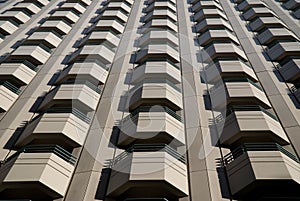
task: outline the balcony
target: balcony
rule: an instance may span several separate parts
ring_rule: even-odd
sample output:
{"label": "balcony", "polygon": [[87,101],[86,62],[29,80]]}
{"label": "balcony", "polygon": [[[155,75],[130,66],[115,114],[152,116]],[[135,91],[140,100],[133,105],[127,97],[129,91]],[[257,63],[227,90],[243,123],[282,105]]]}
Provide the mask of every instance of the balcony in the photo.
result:
{"label": "balcony", "polygon": [[164,105],[169,107],[176,111],[182,109],[182,97],[180,88],[173,83],[167,80],[159,80],[155,79],[157,80],[144,80],[139,83],[137,83],[134,87],[130,89],[129,95],[130,101],[129,105],[130,110],[134,109],[142,105],[156,105],[154,104]]}
{"label": "balcony", "polygon": [[142,33],[148,32],[148,31],[152,29],[161,30],[170,30],[175,32],[176,34],[177,32],[177,25],[170,20],[168,19],[154,19],[150,21],[143,25],[141,32]]}
{"label": "balcony", "polygon": [[239,6],[237,6],[239,10],[244,11],[250,8],[251,7],[262,7],[266,5],[261,1],[259,0],[248,0],[246,1],[242,1],[242,2],[237,5]]}
{"label": "balcony", "polygon": [[228,30],[224,29],[225,30],[208,30],[200,35],[198,39],[199,43],[201,46],[205,46],[212,42],[219,41],[226,41],[224,40],[232,41],[236,44],[239,44],[239,42],[235,35],[233,35],[233,33]]}
{"label": "balcony", "polygon": [[84,6],[83,6],[79,3],[65,3],[61,5],[60,8],[61,9],[66,9],[64,10],[68,9],[72,10],[70,9],[76,10],[76,12],[81,14],[85,12],[85,10],[86,10]]}
{"label": "balcony", "polygon": [[12,84],[6,81],[7,82],[2,82],[0,85],[0,101],[1,99],[0,106],[0,112],[6,111],[11,107],[18,97],[18,96],[20,92],[19,88],[18,88]]}
{"label": "balcony", "polygon": [[159,43],[161,44],[150,44],[137,51],[136,55],[136,59],[135,62],[140,63],[150,58],[167,58],[171,61],[175,63],[176,63],[180,62],[180,58],[179,55],[178,50],[173,47],[172,44],[167,44],[169,43],[163,44]]}
{"label": "balcony", "polygon": [[290,56],[300,56],[300,52],[299,51],[300,47],[300,43],[298,42],[280,42],[269,48],[268,47],[267,52],[269,56],[272,61],[280,61],[284,58]]}
{"label": "balcony", "polygon": [[99,22],[90,28],[89,32],[94,31],[105,31],[110,30],[115,33],[118,34],[123,34],[125,27],[124,23],[120,22],[115,19],[116,20],[102,20],[102,19],[98,21]]}
{"label": "balcony", "polygon": [[67,80],[85,80],[90,82],[95,85],[101,84],[105,84],[108,74],[108,67],[96,60],[87,60],[82,63],[75,63],[68,67],[63,70],[60,74],[56,81],[56,85],[62,83]]}
{"label": "balcony", "polygon": [[[89,6],[90,5],[92,1],[90,0],[80,0],[80,3],[84,4],[85,6]],[[66,0],[67,3],[76,3],[79,1],[77,0]]]}
{"label": "balcony", "polygon": [[221,6],[215,1],[198,1],[198,2],[194,4],[191,8],[192,12],[197,12],[201,9],[210,8],[218,8],[219,10],[223,10]]}
{"label": "balcony", "polygon": [[233,31],[231,26],[228,22],[221,18],[205,18],[195,25],[195,28],[196,32],[201,33],[207,30],[207,29],[218,28],[225,28],[231,31]]}
{"label": "balcony", "polygon": [[68,106],[69,105],[76,106],[83,109],[85,111],[92,111],[96,109],[100,96],[100,89],[96,86],[87,81],[81,80],[70,80],[72,81],[67,81],[58,86],[49,92],[45,97],[39,108],[41,110],[48,108],[56,104],[60,105],[64,105]]}
{"label": "balcony", "polygon": [[222,78],[235,77],[245,77],[251,80],[256,81],[257,81],[256,75],[255,74],[252,68],[247,64],[242,61],[236,60],[219,60],[217,61],[212,63],[206,66],[204,70],[205,70],[206,74],[205,75],[207,84],[208,83],[214,83]]}
{"label": "balcony", "polygon": [[148,5],[152,4],[154,2],[170,2],[171,4],[176,5],[176,0],[165,0],[157,1],[153,0],[149,0],[145,3]]}
{"label": "balcony", "polygon": [[67,21],[68,23],[72,24],[78,21],[80,17],[80,16],[71,10],[69,11],[61,10],[57,10],[48,18],[51,20],[58,20],[63,19]]}
{"label": "balcony", "polygon": [[17,83],[20,85],[26,85],[30,83],[30,82],[36,74],[36,73],[34,70],[27,66],[25,62],[23,63],[2,63],[0,66],[0,80],[11,80],[12,82]]}
{"label": "balcony", "polygon": [[227,20],[227,17],[226,16],[221,10],[217,9],[202,9],[200,10],[196,13],[194,15],[194,21],[197,21],[198,22],[205,18],[210,18],[214,17],[217,18],[221,17],[226,20]]}
{"label": "balcony", "polygon": [[8,20],[6,21],[0,21],[0,33],[4,35],[9,35],[16,31],[18,28],[18,24],[17,24],[14,22]]}
{"label": "balcony", "polygon": [[180,116],[175,112],[167,107],[161,107],[163,106],[155,107],[143,106],[136,109],[129,115],[121,121],[120,128],[120,134],[118,143],[119,147],[126,147],[133,143],[164,143],[168,144],[171,142],[176,145],[180,146],[185,144],[184,127]]}
{"label": "balcony", "polygon": [[62,40],[62,36],[54,31],[50,32],[35,32],[31,35],[30,36],[23,44],[27,44],[38,43],[36,44],[42,43],[49,47],[50,48],[55,48],[60,44]]}
{"label": "balcony", "polygon": [[270,197],[270,201],[274,199],[274,196],[284,198],[284,200],[290,200],[287,198],[299,197],[299,187],[300,179],[299,175],[300,169],[300,165],[298,160],[294,155],[284,148],[277,144],[273,143],[267,143],[263,144],[246,144],[232,151],[229,155],[225,156],[225,163],[231,191],[234,199],[249,199],[249,195],[257,196],[255,200],[259,199],[258,196],[265,198]]}
{"label": "balcony", "polygon": [[131,7],[124,2],[114,2],[110,1],[108,5],[105,8],[105,10],[112,10],[121,9],[128,13],[129,14],[131,10]]}
{"label": "balcony", "polygon": [[157,29],[159,30],[151,30],[143,35],[139,40],[139,46],[144,46],[148,44],[155,43],[168,43],[173,45],[174,46],[178,47],[178,40],[177,35],[176,35],[172,32],[167,30],[163,30]]}
{"label": "balcony", "polygon": [[113,20],[117,18],[123,23],[127,22],[128,18],[128,14],[127,13],[122,11],[123,10],[105,10],[100,16],[99,14],[99,18],[102,20]]}
{"label": "balcony", "polygon": [[117,47],[120,41],[120,40],[119,36],[116,36],[115,34],[108,31],[93,31],[87,36],[81,40],[79,45],[80,47],[85,45],[94,44],[100,44],[104,42],[106,42],[115,47]]}
{"label": "balcony", "polygon": [[296,40],[297,37],[290,31],[288,29],[284,28],[270,28],[268,29],[267,29],[263,32],[257,35],[258,38],[262,45],[268,45],[277,40]]}
{"label": "balcony", "polygon": [[261,17],[249,23],[250,28],[254,31],[259,31],[265,28],[281,28],[285,27],[285,26],[282,21],[275,17]]}
{"label": "balcony", "polygon": [[282,5],[286,8],[286,9],[291,10],[297,9],[300,5],[300,1],[298,0],[289,0],[287,1]]}
{"label": "balcony", "polygon": [[39,65],[43,64],[47,61],[51,54],[51,49],[50,49],[42,44],[37,44],[39,45],[24,45],[20,46],[11,54],[10,58],[13,60],[27,60],[34,64]]}
{"label": "balcony", "polygon": [[181,82],[181,74],[179,66],[178,66],[170,61],[162,61],[156,60],[158,61],[153,61],[149,60],[151,61],[147,61],[134,69],[131,81],[131,83],[137,83],[145,79],[165,79],[177,84]]}
{"label": "balcony", "polygon": [[290,143],[286,135],[277,119],[273,114],[266,110],[258,106],[234,106],[227,109],[226,119],[224,119],[222,115],[215,117],[216,125],[220,138],[220,142],[223,146],[232,147],[245,143],[261,141],[259,142],[275,142],[281,145],[286,145]]}
{"label": "balcony", "polygon": [[38,30],[43,31],[51,31],[53,30],[62,35],[65,35],[69,33],[72,28],[70,24],[68,22],[61,20],[50,20],[46,21],[40,26]]}
{"label": "balcony", "polygon": [[33,3],[19,2],[21,3],[19,3],[12,8],[11,10],[16,9],[16,10],[20,10],[24,9],[25,10],[32,15],[37,13],[41,10],[38,6]]}
{"label": "balcony", "polygon": [[[0,179],[2,181],[0,189],[1,193],[1,198],[15,199],[19,199],[30,196],[32,199],[39,198],[55,199],[63,197],[66,192],[74,170],[74,165],[77,159],[73,155],[57,145],[30,145],[32,146],[27,146],[20,150],[5,161],[1,168]],[[35,193],[32,192],[33,189]],[[31,194],[28,194],[29,191]]]}
{"label": "balcony", "polygon": [[300,59],[291,59],[291,60],[283,65],[278,65],[278,69],[281,75],[283,76],[285,80],[289,82],[293,82],[299,79],[300,77]]}
{"label": "balcony", "polygon": [[48,4],[50,2],[47,0],[24,0],[21,2],[28,2],[33,3],[33,2],[38,4],[42,7]]}
{"label": "balcony", "polygon": [[210,96],[213,108],[224,108],[228,105],[234,105],[238,104],[249,105],[260,105],[266,108],[272,108],[265,94],[260,86],[252,81],[244,78],[226,78],[222,81],[217,83],[214,87],[210,89]]}
{"label": "balcony", "polygon": [[155,2],[147,6],[147,9],[146,7],[145,12],[148,12],[146,13],[153,11],[155,9],[167,8],[173,10],[171,11],[176,12],[176,7],[175,3],[172,3],[168,1],[155,1]]}
{"label": "balcony", "polygon": [[28,124],[18,140],[15,145],[18,147],[22,147],[26,145],[31,143],[36,142],[43,144],[57,144],[61,146],[70,148],[70,149],[78,147],[83,146],[89,127],[89,119],[77,109],[73,108],[74,109],[56,109],[58,110],[53,109],[36,117]]}
{"label": "balcony", "polygon": [[208,46],[206,46],[206,47],[202,53],[203,55],[203,60],[205,61],[209,61],[213,60],[217,58],[228,57],[238,57],[243,60],[247,62],[247,58],[243,50],[238,46],[232,43],[212,43]]}
{"label": "balcony", "polygon": [[23,12],[21,11],[11,11],[9,10],[5,12],[0,15],[0,21],[2,21],[3,19],[3,21],[12,19],[19,24],[23,24],[29,20],[30,18],[30,16],[29,16]]}
{"label": "balcony", "polygon": [[154,8],[154,10],[148,13],[144,18],[144,22],[147,22],[153,19],[159,19],[164,18],[168,19],[167,18],[172,19],[172,21],[177,22],[177,16],[175,12],[169,9],[159,10],[155,10]]}
{"label": "balcony", "polygon": [[112,171],[108,191],[108,197],[117,197],[121,196],[132,197],[139,197],[144,196],[152,198],[167,196],[166,197],[178,198],[187,196],[188,192],[187,177],[187,170],[184,159],[178,152],[169,146],[160,144],[148,145],[140,145],[136,144],[126,151],[117,156],[112,160],[110,165],[113,170]]}
{"label": "balcony", "polygon": [[277,15],[268,8],[266,7],[253,7],[251,8],[245,12],[243,14],[243,18],[244,16],[245,20],[250,21],[256,17],[270,17],[275,16]]}

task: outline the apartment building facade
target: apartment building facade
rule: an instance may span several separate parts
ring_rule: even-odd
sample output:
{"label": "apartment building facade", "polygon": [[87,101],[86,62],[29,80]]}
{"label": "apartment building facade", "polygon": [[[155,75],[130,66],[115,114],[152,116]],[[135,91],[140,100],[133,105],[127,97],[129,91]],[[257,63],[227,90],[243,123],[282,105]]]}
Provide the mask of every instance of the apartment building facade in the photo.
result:
{"label": "apartment building facade", "polygon": [[0,1],[0,201],[219,201],[224,200],[259,201],[277,201],[300,200],[300,41],[300,0],[11,0]]}

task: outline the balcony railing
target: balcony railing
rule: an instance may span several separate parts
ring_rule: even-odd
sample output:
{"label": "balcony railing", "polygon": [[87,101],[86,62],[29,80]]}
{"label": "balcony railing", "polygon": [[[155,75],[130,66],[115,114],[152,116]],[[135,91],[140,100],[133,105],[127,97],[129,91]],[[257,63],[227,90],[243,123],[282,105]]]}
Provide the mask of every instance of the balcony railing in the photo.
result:
{"label": "balcony railing", "polygon": [[67,151],[63,148],[58,145],[50,144],[48,145],[30,145],[26,146],[19,150],[14,154],[4,161],[4,163],[17,156],[22,153],[53,153],[69,163],[73,165],[75,165],[76,161],[77,161],[77,157],[73,156],[70,152]]}
{"label": "balcony railing", "polygon": [[181,89],[173,83],[171,81],[167,80],[158,80],[152,79],[154,80],[144,80],[138,83],[131,89],[129,90],[132,91],[133,91],[140,87],[145,83],[145,84],[149,83],[152,84],[150,83],[157,84],[167,84],[176,90],[176,91],[181,92]]}
{"label": "balcony railing", "polygon": [[47,113],[71,113],[83,121],[87,123],[90,123],[91,119],[88,117],[86,115],[76,108],[49,108],[49,109],[44,112]]}
{"label": "balcony railing", "polygon": [[79,59],[74,62],[75,63],[95,63],[101,67],[102,68],[106,70],[107,71],[109,70],[110,66],[105,64],[99,60],[97,59],[85,58],[87,59]]}
{"label": "balcony railing", "polygon": [[108,167],[112,168],[113,167],[117,164],[125,159],[134,152],[165,152],[167,153],[176,159],[185,164],[186,163],[185,158],[185,156],[178,153],[176,150],[169,146],[165,144],[134,144],[134,145],[130,147],[120,154],[113,159],[109,161],[108,166]]}
{"label": "balcony railing", "polygon": [[292,153],[287,150],[278,144],[276,143],[246,143],[241,146],[235,149],[228,154],[224,156],[222,163],[222,164],[226,166],[240,156],[247,153],[249,151],[279,151],[298,163],[300,163],[299,159]]}
{"label": "balcony railing", "polygon": [[180,67],[170,60],[166,58],[161,58],[163,59],[157,58],[149,58],[134,68],[137,68],[143,65],[144,65],[148,62],[166,62],[173,66],[175,68],[179,70],[180,70]]}
{"label": "balcony railing", "polygon": [[20,94],[21,90],[19,88],[7,81],[2,82],[4,83],[0,83],[0,85],[4,86],[5,87],[14,93],[18,95]]}
{"label": "balcony railing", "polygon": [[124,122],[130,119],[134,120],[135,119],[137,118],[139,113],[142,112],[165,112],[170,115],[176,119],[181,122],[182,120],[181,116],[174,111],[169,108],[165,106],[161,106],[157,108],[156,107],[148,106],[141,106],[132,111],[129,115],[122,120],[122,122]]}
{"label": "balcony railing", "polygon": [[37,46],[41,48],[47,52],[49,53],[53,53],[52,52],[51,48],[50,48],[45,45],[41,43],[37,44],[24,44],[21,46],[33,46],[33,47]]}
{"label": "balcony railing", "polygon": [[34,71],[37,71],[38,70],[37,66],[30,62],[31,61],[25,60],[11,60],[6,63],[18,63],[26,65],[27,67]]}

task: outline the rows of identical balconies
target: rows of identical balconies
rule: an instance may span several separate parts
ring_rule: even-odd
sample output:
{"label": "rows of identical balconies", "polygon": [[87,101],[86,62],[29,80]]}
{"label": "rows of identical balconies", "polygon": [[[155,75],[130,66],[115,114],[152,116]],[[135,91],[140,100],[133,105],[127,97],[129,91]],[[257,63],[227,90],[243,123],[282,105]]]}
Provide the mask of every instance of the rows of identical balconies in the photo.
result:
{"label": "rows of identical balconies", "polygon": [[[71,154],[76,147],[82,146],[89,126],[90,119],[88,115],[90,111],[95,110],[100,94],[100,89],[95,79],[100,79],[103,74],[101,62],[96,62],[95,68],[91,65],[85,65],[86,68],[73,68],[75,69],[66,68],[55,84],[56,85],[50,92],[46,94],[37,111],[41,112],[27,124],[20,136],[16,142],[15,147],[20,149],[17,153],[9,157],[7,160],[3,161],[0,170],[0,197],[6,199],[20,199],[27,198],[39,200],[51,200],[63,197],[65,194],[73,173],[76,157]],[[20,92],[19,87],[27,85],[33,78],[39,65],[43,65],[49,58],[53,49],[59,46],[63,36],[69,32],[73,24],[77,22],[79,18],[91,1],[67,1],[62,4],[38,27],[36,31],[29,36],[0,66],[0,80],[7,80],[1,84],[1,104],[1,111],[9,108],[17,97]],[[30,192],[33,190],[37,192],[34,195]],[[76,73],[81,74],[81,76],[76,77]],[[66,72],[72,72],[70,75]]]}
{"label": "rows of identical balconies", "polygon": [[[222,147],[231,149],[231,153],[221,159],[221,164],[226,167],[227,174],[230,188],[234,199],[246,199],[256,200],[262,197],[274,196],[274,188],[278,190],[277,195],[283,197],[299,196],[295,189],[298,189],[300,180],[299,173],[300,167],[298,159],[291,153],[292,149],[288,150],[282,147],[290,144],[289,140],[276,116],[273,112],[270,104],[255,74],[247,62],[247,57],[243,55],[242,49],[236,48],[237,52],[226,55],[218,54],[205,68],[206,77],[206,82],[215,85],[208,90],[210,95],[212,105],[212,109],[221,113],[214,118],[211,127],[213,135]],[[237,8],[242,12],[242,16],[245,20],[250,21],[249,25],[257,34],[258,40],[264,45],[268,46],[269,55],[273,54],[279,61],[294,54],[293,46],[285,45],[279,41],[295,40],[296,36],[292,34],[285,28],[284,24],[275,17],[275,14],[266,7],[263,2],[256,0],[237,0]],[[222,36],[205,32],[199,38],[200,43],[205,49],[208,44],[218,40],[227,44],[234,43],[236,47],[239,47],[239,43],[233,39],[235,35],[222,33]],[[280,45],[284,48],[288,47],[288,51],[279,48],[271,49],[276,43]],[[209,57],[215,55],[208,52]],[[272,169],[268,168],[272,165]]]}
{"label": "rows of identical balconies", "polygon": [[184,158],[184,154],[177,151],[178,147],[185,146],[184,126],[180,114],[183,106],[180,86],[181,80],[181,74],[179,66],[180,61],[178,47],[176,1],[169,0],[165,1],[149,0],[143,10],[146,14],[141,18],[144,24],[140,28],[142,34],[138,41],[139,50],[135,53],[135,67],[132,74],[131,85],[133,85],[129,90],[128,95],[129,99],[128,106],[129,114],[120,121],[119,127],[120,131],[117,146],[125,151],[110,161],[109,166],[112,170],[107,196],[114,198],[123,198],[126,200],[138,200],[142,199],[153,200],[176,200],[181,197],[185,197],[188,193],[187,176],[187,169]]}
{"label": "rows of identical balconies", "polygon": [[[63,35],[67,34],[71,27],[71,23],[75,23],[79,19],[79,15],[83,13],[85,10],[86,5],[79,3],[64,3],[53,12],[37,29],[37,31],[33,32],[23,43],[12,52],[4,62],[0,64],[0,79],[6,81],[11,87],[8,89],[19,89],[23,86],[27,85],[33,78],[36,74],[39,65],[43,65],[51,55],[53,49],[57,47],[62,41]],[[17,98],[17,96],[12,94],[8,91],[2,90],[2,94],[4,101],[0,103],[1,111],[7,111]],[[68,14],[64,17],[62,16],[56,17],[63,12],[72,12],[71,18],[67,21]],[[42,1],[41,2],[37,1],[33,5],[45,4],[48,2]],[[16,5],[22,4],[21,8],[29,3],[28,1]],[[48,26],[54,23],[61,26],[52,27]],[[14,7],[14,12],[19,11],[18,7]],[[67,27],[61,25],[65,24]]]}
{"label": "rows of identical balconies", "polygon": [[298,0],[279,0],[279,2],[281,2],[283,7],[291,12],[292,16],[293,16],[298,19],[300,19],[300,1]]}
{"label": "rows of identical balconies", "polygon": [[[296,89],[299,84],[299,77],[300,73],[299,66],[297,60],[300,55],[299,48],[300,50],[300,45],[299,38],[288,29],[280,19],[263,3],[256,1],[239,1],[238,8],[244,14],[242,14],[245,20],[250,21],[249,24],[250,28],[257,33],[256,34],[257,38],[262,45],[266,46],[265,49],[271,60],[278,63],[277,68],[282,76],[286,81],[294,84]],[[288,8],[293,9],[291,8],[297,7],[297,2],[292,0],[290,1],[285,1],[284,5]],[[297,92],[293,94],[300,100],[300,95],[299,97]]]}
{"label": "rows of identical balconies", "polygon": [[10,35],[17,30],[19,26],[25,23],[29,20],[30,20],[31,16],[37,14],[42,8],[42,7],[46,6],[49,2],[48,0],[41,0],[35,1],[29,0],[25,0],[16,4],[10,9],[0,14],[0,43],[5,36]]}

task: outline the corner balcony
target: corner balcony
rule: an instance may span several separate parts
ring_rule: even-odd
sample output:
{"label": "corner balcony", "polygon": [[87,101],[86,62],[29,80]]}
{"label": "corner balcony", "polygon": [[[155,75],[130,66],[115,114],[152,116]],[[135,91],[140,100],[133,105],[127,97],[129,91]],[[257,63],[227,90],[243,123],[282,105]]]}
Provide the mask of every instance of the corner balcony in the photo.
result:
{"label": "corner balcony", "polygon": [[228,22],[221,18],[206,18],[202,20],[195,25],[195,31],[199,33],[207,30],[213,28],[225,28],[231,31],[233,31],[232,27],[231,26]]}
{"label": "corner balcony", "polygon": [[0,15],[0,21],[2,21],[3,19],[3,21],[7,20],[12,19],[19,24],[23,24],[28,21],[31,17],[24,13],[25,12],[19,11],[11,11],[9,10],[5,12]]}
{"label": "corner balcony", "polygon": [[262,7],[266,5],[261,1],[259,0],[248,0],[246,1],[242,1],[242,2],[237,5],[239,6],[237,6],[239,10],[244,11],[251,7]]}
{"label": "corner balcony", "polygon": [[149,60],[151,61],[147,61],[136,67],[134,69],[131,81],[131,83],[137,83],[145,79],[164,79],[169,80],[175,84],[179,84],[181,81],[181,76],[180,67],[177,65],[168,60],[162,61],[156,60],[158,61],[153,61]]}
{"label": "corner balcony", "polygon": [[148,59],[153,58],[167,58],[171,61],[175,63],[179,63],[180,61],[178,50],[171,44],[165,43],[167,44],[149,44],[136,52],[136,58],[135,62],[140,63],[141,63]]}
{"label": "corner balcony", "polygon": [[260,85],[250,80],[243,78],[225,78],[216,84],[210,90],[210,95],[212,107],[216,109],[216,108],[221,109],[226,107],[226,105],[237,105],[235,104],[251,105],[255,104],[260,105],[266,108],[272,108],[267,98]]}
{"label": "corner balcony", "polygon": [[36,117],[27,125],[25,129],[22,133],[16,144],[17,147],[22,147],[30,143],[37,142],[45,144],[53,143],[65,147],[73,148],[83,146],[84,141],[86,137],[89,127],[89,123],[90,119],[85,115],[75,108],[53,108],[44,113]]}
{"label": "corner balcony", "polygon": [[275,17],[261,17],[249,23],[250,28],[254,31],[259,31],[265,28],[281,28],[286,27],[283,23],[282,21]]}
{"label": "corner balcony", "polygon": [[293,82],[299,79],[300,77],[300,59],[291,59],[286,63],[282,65],[277,64],[279,65],[277,67],[280,73],[286,81],[291,82]]}
{"label": "corner balcony", "polygon": [[54,20],[58,20],[62,19],[66,21],[71,24],[72,24],[78,21],[80,17],[80,15],[71,10],[70,11],[60,10],[56,10],[49,18],[49,19]]}
{"label": "corner balcony", "polygon": [[0,112],[6,111],[11,107],[18,97],[19,93],[21,92],[19,88],[18,88],[12,84],[6,81],[1,83],[0,84]]}
{"label": "corner balcony", "polygon": [[67,2],[63,4],[59,7],[62,9],[68,9],[72,10],[71,9],[75,10],[79,13],[81,13],[81,14],[85,12],[86,9],[85,8],[82,4],[78,3],[69,3]]}
{"label": "corner balcony", "polygon": [[272,61],[280,61],[286,57],[291,56],[300,56],[300,52],[299,51],[300,47],[300,43],[298,42],[280,42],[270,48],[267,48],[267,53]]}
{"label": "corner balcony", "polygon": [[176,7],[175,3],[173,3],[166,1],[154,1],[154,2],[150,4],[145,8],[145,12],[148,12],[146,13],[153,11],[155,9],[167,8],[173,11],[174,12],[176,12]]}
{"label": "corner balcony", "polygon": [[14,82],[14,83],[18,83],[20,85],[26,85],[30,83],[30,82],[36,74],[35,69],[36,68],[29,66],[33,64],[27,64],[24,60],[21,64],[21,60],[20,63],[2,63],[0,66],[0,79],[3,80],[10,80]]}
{"label": "corner balcony", "polygon": [[129,115],[121,121],[120,126],[120,134],[118,143],[119,147],[125,147],[133,143],[164,143],[168,144],[171,142],[176,145],[180,146],[185,144],[184,130],[184,126],[181,119],[181,116],[172,110],[167,107],[155,107],[143,106],[136,109]]}
{"label": "corner balcony", "polygon": [[168,19],[153,19],[142,26],[142,28],[141,32],[144,33],[152,29],[160,30],[158,29],[162,30],[162,31],[167,29],[168,30],[174,31],[176,33],[178,32],[177,25],[175,23]]}
{"label": "corner balcony", "polygon": [[77,159],[73,155],[57,145],[30,145],[23,148],[6,160],[2,166],[0,172],[0,179],[2,182],[0,188],[1,198],[20,199],[28,196],[28,191],[32,192],[33,189],[35,193],[29,195],[32,199],[42,197],[56,199],[61,198],[65,195],[74,170],[74,165]]}
{"label": "corner balcony", "polygon": [[129,92],[129,96],[130,100],[129,105],[130,110],[134,109],[142,105],[147,105],[151,104],[151,105],[155,104],[168,106],[170,108],[176,111],[182,109],[182,98],[181,89],[173,83],[167,80],[159,80],[155,79],[157,80],[145,80],[138,83],[132,88],[131,88]]}
{"label": "corner balcony", "polygon": [[216,41],[221,41],[228,40],[232,41],[236,44],[239,44],[239,42],[237,38],[233,33],[228,30],[224,29],[225,30],[208,30],[203,33],[199,36],[198,41],[201,46],[205,46],[210,43]]}
{"label": "corner balcony", "polygon": [[299,190],[298,192],[300,181],[300,166],[298,158],[287,150],[279,145],[274,143],[259,143],[254,144],[246,144],[236,149],[229,154],[225,156],[224,163],[225,163],[231,191],[234,199],[249,199],[249,195],[256,196],[260,196],[264,198],[270,197],[270,201],[274,199],[274,195],[284,198],[284,200],[290,200],[287,198],[299,197],[300,195]]}
{"label": "corner balcony", "polygon": [[23,44],[36,43],[42,43],[51,48],[55,48],[60,44],[62,40],[62,36],[54,31],[50,32],[35,32],[31,35],[30,36]]}
{"label": "corner balcony", "polygon": [[0,23],[0,33],[3,35],[9,35],[16,31],[17,30],[19,25],[12,21],[6,20],[8,21],[4,20],[6,21],[1,20]]}
{"label": "corner balcony", "polygon": [[140,39],[139,40],[139,46],[144,46],[148,44],[155,43],[168,43],[173,45],[174,46],[178,47],[178,37],[172,32],[167,30],[163,30],[157,29],[159,30],[151,30],[148,32],[142,35]]}
{"label": "corner balcony", "polygon": [[91,44],[96,43],[100,44],[106,41],[106,42],[111,44],[112,46],[117,47],[120,41],[120,40],[119,36],[114,34],[114,33],[107,31],[94,31],[81,40],[79,45],[80,47],[85,45],[87,44]]}
{"label": "corner balcony", "polygon": [[121,10],[105,10],[100,16],[99,14],[99,18],[102,20],[113,20],[117,18],[123,23],[127,22],[128,18],[128,14],[125,12]]}
{"label": "corner balcony", "polygon": [[290,31],[288,29],[284,28],[270,28],[268,29],[267,29],[263,32],[257,35],[257,37],[261,43],[261,44],[266,45],[268,45],[277,40],[296,40],[297,37]]}
{"label": "corner balcony", "polygon": [[36,5],[33,3],[19,2],[21,3],[19,3],[12,8],[12,9],[16,9],[20,10],[23,9],[25,10],[32,15],[37,13],[42,9],[40,8]]}
{"label": "corner balcony", "polygon": [[245,20],[250,21],[256,17],[270,17],[275,16],[277,15],[268,8],[266,7],[253,7],[251,8],[245,12],[243,14],[243,18],[244,16]]}
{"label": "corner balcony", "polygon": [[223,10],[223,9],[220,4],[215,1],[198,1],[198,2],[194,4],[191,8],[192,12],[197,12],[201,9],[210,8],[217,8],[221,10]]}
{"label": "corner balcony", "polygon": [[290,143],[286,135],[276,117],[271,113],[263,108],[259,106],[234,106],[227,109],[226,118],[223,118],[222,115],[215,117],[216,126],[220,137],[220,142],[223,146],[230,147],[250,142],[275,142],[281,145],[286,145]]}
{"label": "corner balcony", "polygon": [[194,21],[197,21],[198,22],[205,18],[210,18],[214,17],[216,18],[220,18],[220,17],[226,20],[227,20],[227,17],[226,16],[221,10],[217,9],[202,9],[200,10],[196,13],[194,15]]}
{"label": "corner balcony", "polygon": [[219,60],[216,62],[212,62],[206,66],[205,67],[204,69],[206,73],[206,82],[209,83],[214,83],[221,79],[221,78],[238,77],[245,77],[251,80],[256,81],[257,81],[256,75],[255,74],[252,68],[247,64],[240,60]]}
{"label": "corner balcony", "polygon": [[51,49],[42,44],[37,44],[39,45],[24,45],[20,46],[11,54],[10,58],[14,60],[27,60],[32,63],[38,65],[44,64],[48,59],[51,55]]}
{"label": "corner balcony", "polygon": [[111,64],[114,58],[115,53],[115,49],[104,43],[99,44],[101,45],[86,45],[79,49],[75,52],[72,55],[69,61],[69,62],[79,60],[91,59],[95,59],[100,61],[104,64],[106,65]]}
{"label": "corner balcony", "polygon": [[85,111],[92,111],[96,109],[100,96],[100,89],[96,86],[87,81],[81,80],[69,80],[71,81],[66,81],[49,92],[45,97],[39,108],[41,110],[46,108],[50,108],[52,106],[57,104],[60,105],[60,104],[67,105],[72,105],[77,106],[81,108]]}
{"label": "corner balcony", "polygon": [[109,67],[96,60],[87,60],[82,63],[75,63],[69,66],[62,71],[56,81],[56,85],[62,83],[67,80],[85,80],[90,82],[95,85],[101,84],[105,83],[108,76],[108,69]]}
{"label": "corner balcony", "polygon": [[40,26],[38,30],[43,31],[49,31],[49,32],[53,30],[62,35],[65,35],[69,33],[72,28],[72,25],[69,23],[63,20],[47,20]]}
{"label": "corner balcony", "polygon": [[154,10],[148,13],[144,18],[144,22],[147,22],[153,19],[160,18],[167,18],[171,19],[175,22],[177,22],[177,16],[175,12],[171,10],[167,9],[161,10],[155,10],[154,8]]}
{"label": "corner balcony", "polygon": [[161,197],[167,197],[178,198],[187,196],[188,192],[187,175],[187,168],[185,162],[184,156],[180,155],[175,149],[163,144],[143,145],[135,144],[126,151],[122,153],[113,159],[110,164],[112,171],[108,188],[108,197],[117,197],[121,196],[128,197],[140,197],[144,196],[152,198]]}
{"label": "corner balcony", "polygon": [[217,58],[228,57],[238,57],[243,60],[247,62],[247,58],[243,50],[238,46],[232,43],[212,43],[210,44],[204,48],[203,55],[203,60],[207,62],[208,62]]}

